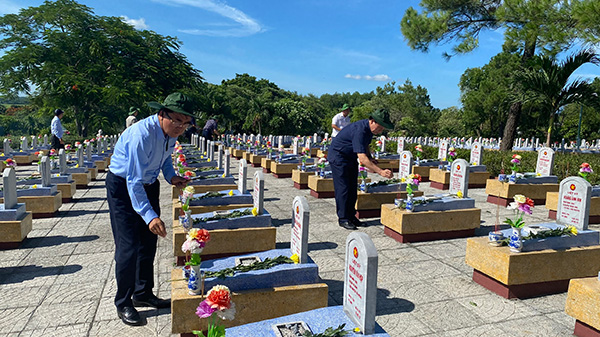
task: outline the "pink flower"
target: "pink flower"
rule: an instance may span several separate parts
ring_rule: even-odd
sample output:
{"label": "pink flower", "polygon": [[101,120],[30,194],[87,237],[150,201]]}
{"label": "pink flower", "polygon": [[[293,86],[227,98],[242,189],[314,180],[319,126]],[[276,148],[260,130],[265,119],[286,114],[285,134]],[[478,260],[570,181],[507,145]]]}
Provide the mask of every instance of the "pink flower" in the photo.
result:
{"label": "pink flower", "polygon": [[518,210],[519,210],[530,215],[532,214],[531,206],[529,204],[525,203],[520,203],[518,206]]}
{"label": "pink flower", "polygon": [[212,308],[206,301],[202,301],[197,308],[196,315],[201,318],[207,318],[211,316],[217,309],[216,308]]}

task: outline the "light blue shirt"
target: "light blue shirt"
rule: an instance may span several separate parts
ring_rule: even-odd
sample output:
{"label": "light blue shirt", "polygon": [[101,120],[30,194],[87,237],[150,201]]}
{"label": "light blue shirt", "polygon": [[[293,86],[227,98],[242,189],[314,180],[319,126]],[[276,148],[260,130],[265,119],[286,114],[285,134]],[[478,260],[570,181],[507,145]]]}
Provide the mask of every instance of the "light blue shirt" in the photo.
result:
{"label": "light blue shirt", "polygon": [[63,130],[61,122],[59,117],[55,115],[51,122],[51,133],[60,139],[62,139],[63,135]]}
{"label": "light blue shirt", "polygon": [[136,123],[124,131],[116,144],[112,155],[109,170],[114,174],[127,180],[127,187],[133,208],[144,220],[148,224],[158,216],[151,206],[144,188],[144,184],[150,184],[156,181],[161,169],[166,180],[170,183],[172,178],[176,175],[172,162],[171,155],[173,151],[176,139],[165,135],[160,127],[158,115],[153,115]]}

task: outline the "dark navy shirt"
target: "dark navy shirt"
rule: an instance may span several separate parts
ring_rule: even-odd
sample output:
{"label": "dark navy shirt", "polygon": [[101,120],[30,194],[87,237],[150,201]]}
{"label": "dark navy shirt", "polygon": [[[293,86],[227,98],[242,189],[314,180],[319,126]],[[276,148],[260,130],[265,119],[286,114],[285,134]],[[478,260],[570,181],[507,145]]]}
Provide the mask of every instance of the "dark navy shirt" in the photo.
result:
{"label": "dark navy shirt", "polygon": [[369,146],[373,138],[373,134],[370,129],[368,119],[364,119],[351,124],[342,129],[332,140],[331,146],[328,153],[328,160],[334,163],[339,160],[356,160],[357,156],[357,153],[362,153],[369,154]]}

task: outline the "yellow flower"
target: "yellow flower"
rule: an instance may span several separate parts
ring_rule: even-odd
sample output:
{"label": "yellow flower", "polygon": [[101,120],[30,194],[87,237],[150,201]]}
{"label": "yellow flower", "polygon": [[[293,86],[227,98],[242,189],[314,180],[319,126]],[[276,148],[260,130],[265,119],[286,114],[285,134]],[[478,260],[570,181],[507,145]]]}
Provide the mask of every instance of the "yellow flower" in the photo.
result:
{"label": "yellow flower", "polygon": [[202,159],[204,159],[204,156],[202,155],[199,157]]}
{"label": "yellow flower", "polygon": [[211,161],[209,157],[207,160],[207,162],[210,162]]}
{"label": "yellow flower", "polygon": [[224,172],[222,175],[222,178],[225,178],[226,176],[226,175]]}
{"label": "yellow flower", "polygon": [[231,191],[227,194],[230,196],[233,196],[234,195],[234,191],[233,190],[229,190]]}
{"label": "yellow flower", "polygon": [[361,328],[358,327],[354,328],[353,332],[354,331],[356,333],[360,333],[360,329]]}
{"label": "yellow flower", "polygon": [[77,164],[76,163],[75,168],[78,168],[79,166],[79,164]]}
{"label": "yellow flower", "polygon": [[463,194],[462,191],[458,191],[457,193],[457,197],[459,198],[463,198]]}
{"label": "yellow flower", "polygon": [[294,254],[289,258],[294,261],[295,264],[298,264],[299,262],[299,256],[296,254]]}
{"label": "yellow flower", "polygon": [[258,211],[256,207],[254,207],[251,212],[253,216],[257,216],[258,215]]}
{"label": "yellow flower", "polygon": [[539,172],[535,175],[540,176],[541,176],[541,172],[540,174]]}
{"label": "yellow flower", "polygon": [[569,229],[573,235],[577,235],[578,233],[578,231],[576,227],[572,226],[567,226],[567,229]]}
{"label": "yellow flower", "polygon": [[473,162],[472,165],[477,165],[477,162]]}
{"label": "yellow flower", "polygon": [[520,160],[523,158],[519,155],[517,155],[513,158]]}
{"label": "yellow flower", "polygon": [[36,189],[38,187],[37,184],[35,184],[31,186],[31,188]]}
{"label": "yellow flower", "polygon": [[401,182],[406,182],[406,178],[404,176],[402,179],[401,177]]}
{"label": "yellow flower", "polygon": [[526,197],[524,195],[518,194],[514,196],[514,201],[520,203],[525,203],[526,201]]}
{"label": "yellow flower", "polygon": [[207,155],[207,152],[202,153],[205,155]]}
{"label": "yellow flower", "polygon": [[194,194],[195,192],[195,188],[192,186],[188,186],[184,188],[184,192],[191,194]]}
{"label": "yellow flower", "polygon": [[21,152],[23,152],[23,150],[18,151]]}

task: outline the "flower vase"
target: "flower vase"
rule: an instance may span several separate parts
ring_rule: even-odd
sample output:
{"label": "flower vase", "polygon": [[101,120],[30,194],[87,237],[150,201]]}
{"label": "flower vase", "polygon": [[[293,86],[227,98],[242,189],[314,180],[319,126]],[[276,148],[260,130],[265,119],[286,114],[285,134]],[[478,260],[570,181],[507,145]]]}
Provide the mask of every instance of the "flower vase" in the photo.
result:
{"label": "flower vase", "polygon": [[503,233],[500,231],[490,231],[488,235],[489,242],[488,243],[493,246],[498,246],[502,245],[502,241],[504,238]]}
{"label": "flower vase", "polygon": [[190,274],[188,280],[188,293],[191,295],[196,295],[200,293],[200,277],[201,279],[200,270],[200,266],[198,265],[192,265],[190,269]]}
{"label": "flower vase", "polygon": [[184,265],[182,269],[182,278],[188,280],[190,276],[191,266],[187,265]]}
{"label": "flower vase", "polygon": [[518,228],[512,227],[512,232],[510,237],[509,238],[509,243],[510,251],[513,252],[517,253],[522,251],[523,243],[522,244],[521,228]]}
{"label": "flower vase", "polygon": [[417,157],[414,163],[415,166],[419,166],[420,164],[420,159],[421,158]]}
{"label": "flower vase", "polygon": [[306,165],[304,161],[302,161],[301,167],[301,171],[304,172],[306,171]]}
{"label": "flower vase", "polygon": [[516,171],[513,170],[510,176],[509,177],[508,182],[512,184],[515,184],[517,179],[516,178]]}
{"label": "flower vase", "polygon": [[375,159],[377,159],[378,160],[380,156],[379,152],[378,150],[375,154]]}
{"label": "flower vase", "polygon": [[360,187],[360,191],[362,192],[366,192],[367,187],[366,186],[365,180],[363,178],[361,181]]}
{"label": "flower vase", "polygon": [[319,174],[321,178],[324,178],[325,176],[325,169],[323,168],[321,168]]}
{"label": "flower vase", "polygon": [[405,210],[408,212],[412,212],[414,208],[413,201],[413,195],[408,193],[405,206]]}

